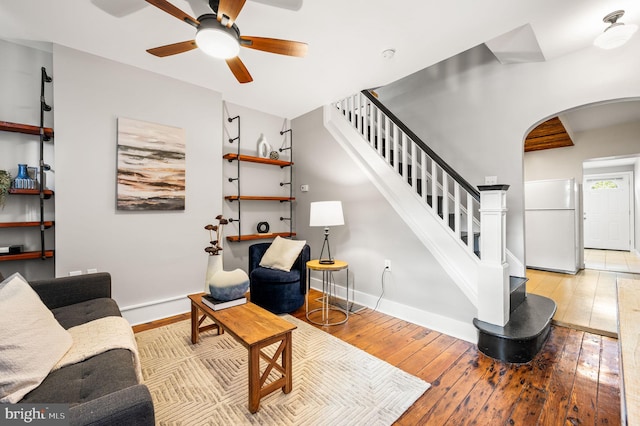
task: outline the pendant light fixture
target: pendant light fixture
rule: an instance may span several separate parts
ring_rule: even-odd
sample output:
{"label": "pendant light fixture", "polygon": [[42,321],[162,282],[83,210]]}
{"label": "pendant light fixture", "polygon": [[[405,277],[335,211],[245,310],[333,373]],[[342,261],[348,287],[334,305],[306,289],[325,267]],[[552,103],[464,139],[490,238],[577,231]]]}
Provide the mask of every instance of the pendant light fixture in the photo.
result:
{"label": "pendant light fixture", "polygon": [[594,46],[604,49],[612,49],[621,46],[627,42],[638,29],[638,25],[630,24],[626,25],[621,22],[617,22],[624,14],[624,10],[617,10],[617,11],[610,13],[603,18],[603,22],[610,24],[594,41]]}

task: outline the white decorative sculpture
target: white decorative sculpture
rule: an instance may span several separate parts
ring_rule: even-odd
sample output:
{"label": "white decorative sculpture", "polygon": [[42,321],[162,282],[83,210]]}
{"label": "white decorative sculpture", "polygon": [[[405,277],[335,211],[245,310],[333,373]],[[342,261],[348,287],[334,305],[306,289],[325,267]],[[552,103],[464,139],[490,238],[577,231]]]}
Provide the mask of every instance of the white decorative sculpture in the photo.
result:
{"label": "white decorative sculpture", "polygon": [[260,134],[260,136],[258,139],[257,151],[258,157],[265,158],[269,158],[272,148],[268,142],[264,134]]}

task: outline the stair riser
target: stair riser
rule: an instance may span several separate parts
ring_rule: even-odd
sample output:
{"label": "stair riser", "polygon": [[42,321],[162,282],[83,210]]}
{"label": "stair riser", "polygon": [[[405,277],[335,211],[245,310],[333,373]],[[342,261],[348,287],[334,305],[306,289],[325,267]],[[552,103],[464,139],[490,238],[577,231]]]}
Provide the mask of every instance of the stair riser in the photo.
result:
{"label": "stair riser", "polygon": [[512,312],[525,300],[526,296],[526,285],[524,284],[514,289],[510,294],[510,312]]}
{"label": "stair riser", "polygon": [[513,312],[519,305],[525,301],[526,297],[526,284],[528,280],[526,277],[517,277],[511,276],[509,284],[510,284],[510,312]]}
{"label": "stair riser", "polygon": [[550,323],[544,329],[538,336],[532,339],[524,340],[513,340],[487,334],[480,331],[477,345],[479,350],[484,354],[492,358],[511,363],[527,363],[531,361],[540,350],[548,337],[550,329]]}

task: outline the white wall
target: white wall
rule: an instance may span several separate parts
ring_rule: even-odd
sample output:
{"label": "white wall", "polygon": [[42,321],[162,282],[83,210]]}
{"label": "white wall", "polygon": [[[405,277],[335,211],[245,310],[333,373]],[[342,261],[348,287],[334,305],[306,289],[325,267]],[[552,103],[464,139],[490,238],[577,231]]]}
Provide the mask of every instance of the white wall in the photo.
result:
{"label": "white wall", "polygon": [[585,160],[615,156],[631,155],[640,154],[640,122],[632,122],[575,133],[572,137],[575,146],[544,150],[524,153],[524,175],[525,181],[534,180],[575,178],[578,183],[582,183],[583,170],[582,165]]}
{"label": "white wall", "polygon": [[574,107],[612,99],[632,98],[640,95],[640,64],[635,53],[640,49],[640,37],[635,37],[622,48],[606,51],[591,47],[547,62],[500,65],[484,45],[479,46],[376,91],[384,103],[437,153],[473,185],[484,184],[484,176],[498,176],[498,183],[511,185],[507,195],[507,247],[524,264],[523,141],[530,129],[551,116]]}
{"label": "white wall", "polygon": [[[640,122],[632,122],[575,133],[572,137],[575,146],[524,153],[524,171],[525,181],[535,180],[575,178],[577,183],[582,183],[584,174],[593,174],[623,171],[632,171],[640,160],[636,160],[635,166],[630,166],[601,169],[583,169],[583,162],[590,159],[617,156],[640,155]],[[635,192],[635,223],[634,248],[640,247],[640,219],[638,210],[640,203],[638,192],[639,177],[636,169],[634,186]]]}
{"label": "white wall", "polygon": [[[221,159],[222,151],[222,101],[219,93],[61,46],[53,45],[53,72],[55,85],[56,181],[56,275],[65,276],[71,271],[92,268],[112,273],[113,295],[131,322],[137,323],[188,311],[187,294],[203,290],[207,258],[203,250],[209,239],[204,228],[222,209]],[[184,128],[186,132],[186,206],[184,211],[123,212],[115,210],[117,121],[119,116]]]}
{"label": "white wall", "polygon": [[[33,44],[32,47],[0,40],[0,121],[34,125],[40,125],[40,93],[41,67],[45,67],[50,75],[52,70],[51,44]],[[17,174],[17,164],[24,163],[31,167],[39,167],[39,136],[0,131],[0,169],[8,171],[14,178]],[[39,221],[39,198],[35,196],[9,195],[4,208],[0,208],[0,222]],[[0,271],[5,277],[15,272],[19,272],[28,279],[38,279],[54,276],[54,259],[38,260],[0,262]],[[39,228],[3,228],[0,232],[0,244],[22,244],[25,251],[40,250],[40,235]],[[55,215],[55,197],[45,201],[45,220],[52,220]],[[55,162],[52,143],[45,143],[44,160],[55,169]],[[55,242],[55,228],[45,230],[45,247],[53,250]],[[53,87],[50,83],[45,88],[45,97],[48,104],[54,106]],[[54,110],[45,114],[44,121],[45,128],[53,125]],[[55,173],[47,173],[47,186],[51,189],[55,189]]]}
{"label": "white wall", "polygon": [[635,163],[634,172],[634,193],[635,225],[635,249],[636,253],[640,254],[640,158],[638,158]]}
{"label": "white wall", "polygon": [[[331,253],[335,257],[348,262],[351,283],[355,289],[355,301],[373,308],[384,290],[379,307],[380,311],[474,342],[477,336],[471,322],[478,312],[435,259],[358,166],[324,127],[322,109],[318,109],[293,120],[295,147],[296,215],[298,238],[307,240],[311,248],[312,259],[319,256],[323,241],[323,228],[309,226],[309,206],[312,201],[340,200],[343,204],[345,225],[330,228]],[[344,287],[346,283],[345,273],[335,273],[337,284]],[[391,260],[392,270],[382,278],[385,258]],[[310,186],[309,192],[300,192],[302,183]],[[315,285],[319,285],[315,276]]]}

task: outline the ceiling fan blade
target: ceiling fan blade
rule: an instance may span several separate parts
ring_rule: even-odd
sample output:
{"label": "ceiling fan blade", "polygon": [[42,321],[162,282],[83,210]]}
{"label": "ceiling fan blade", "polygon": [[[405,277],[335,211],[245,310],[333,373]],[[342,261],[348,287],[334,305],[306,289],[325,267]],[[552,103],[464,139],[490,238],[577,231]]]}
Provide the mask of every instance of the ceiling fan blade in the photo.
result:
{"label": "ceiling fan blade", "polygon": [[198,48],[194,40],[190,40],[181,42],[149,49],[146,51],[149,53],[156,56],[160,57],[164,57],[186,52]]}
{"label": "ceiling fan blade", "polygon": [[241,46],[262,51],[284,55],[302,57],[306,55],[308,50],[308,44],[301,42],[293,41],[269,38],[246,36],[240,36]]}
{"label": "ceiling fan blade", "polygon": [[[217,13],[217,17],[218,21],[222,23],[228,27],[231,27],[245,4],[246,0],[220,0]],[[223,15],[227,15],[225,16],[228,17],[228,22],[223,22]]]}
{"label": "ceiling fan blade", "polygon": [[254,80],[245,66],[238,56],[226,60],[227,64],[239,83],[248,83]]}
{"label": "ceiling fan blade", "polygon": [[195,27],[199,26],[199,21],[184,12],[180,9],[165,0],[146,0],[147,2],[168,13],[182,21],[187,23]]}

